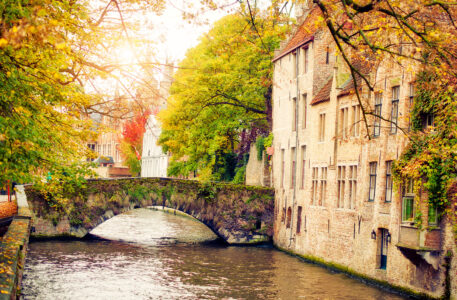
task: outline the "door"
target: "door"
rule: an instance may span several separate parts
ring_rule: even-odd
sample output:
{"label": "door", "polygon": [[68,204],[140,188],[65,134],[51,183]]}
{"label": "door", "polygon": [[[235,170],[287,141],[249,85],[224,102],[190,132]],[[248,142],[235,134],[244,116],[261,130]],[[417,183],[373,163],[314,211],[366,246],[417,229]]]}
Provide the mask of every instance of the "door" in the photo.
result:
{"label": "door", "polygon": [[387,261],[387,257],[388,243],[387,239],[388,231],[387,229],[380,229],[381,233],[381,238],[380,265],[380,269],[386,269]]}

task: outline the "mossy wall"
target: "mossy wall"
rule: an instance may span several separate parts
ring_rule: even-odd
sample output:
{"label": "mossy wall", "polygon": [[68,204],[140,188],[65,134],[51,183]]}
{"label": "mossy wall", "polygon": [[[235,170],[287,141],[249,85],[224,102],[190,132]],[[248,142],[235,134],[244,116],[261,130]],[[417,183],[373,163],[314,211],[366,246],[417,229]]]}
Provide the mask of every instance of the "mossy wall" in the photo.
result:
{"label": "mossy wall", "polygon": [[82,236],[110,217],[134,208],[161,205],[179,210],[191,215],[204,223],[217,234],[228,242],[234,244],[252,243],[270,240],[273,234],[274,190],[270,188],[228,184],[229,183],[202,183],[198,181],[163,178],[126,178],[124,179],[96,180],[89,180],[85,187],[68,196],[68,201],[64,205],[53,202],[52,195],[45,196],[31,187],[27,187],[26,192],[29,205],[35,216],[34,221],[35,236],[46,236],[65,235]]}
{"label": "mossy wall", "polygon": [[30,230],[30,218],[26,217],[16,216],[8,228],[8,230],[3,237],[1,245],[0,260],[0,300],[15,299],[19,296],[22,276]]}

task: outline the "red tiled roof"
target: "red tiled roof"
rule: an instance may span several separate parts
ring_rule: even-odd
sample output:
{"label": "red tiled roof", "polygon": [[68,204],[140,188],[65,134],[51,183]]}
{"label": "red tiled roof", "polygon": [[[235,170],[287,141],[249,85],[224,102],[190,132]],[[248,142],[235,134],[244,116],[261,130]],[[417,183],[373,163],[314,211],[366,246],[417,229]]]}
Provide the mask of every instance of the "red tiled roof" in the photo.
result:
{"label": "red tiled roof", "polygon": [[333,77],[331,77],[328,81],[316,95],[310,104],[310,105],[314,105],[320,103],[331,100],[330,99],[330,95],[333,79]]}
{"label": "red tiled roof", "polygon": [[315,7],[315,8],[311,10],[309,14],[304,21],[297,30],[294,35],[287,44],[273,60],[273,62],[277,60],[303,45],[310,41],[314,40],[314,34],[318,31],[319,27],[317,23],[319,15],[321,17],[321,12],[319,8]]}

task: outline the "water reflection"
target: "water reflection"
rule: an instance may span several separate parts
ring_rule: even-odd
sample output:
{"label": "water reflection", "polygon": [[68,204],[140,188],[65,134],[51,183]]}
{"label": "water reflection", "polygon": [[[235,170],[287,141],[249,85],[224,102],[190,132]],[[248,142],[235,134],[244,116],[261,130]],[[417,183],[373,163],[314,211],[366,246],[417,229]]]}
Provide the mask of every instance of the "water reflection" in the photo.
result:
{"label": "water reflection", "polygon": [[334,274],[320,267],[302,262],[295,258],[268,247],[227,247],[219,243],[200,243],[217,237],[202,224],[189,219],[144,209],[139,209],[109,220],[95,229],[93,233],[112,240],[68,241],[52,241],[31,243],[27,260],[22,292],[25,299],[240,299],[400,299],[400,297],[365,285],[342,274]]}

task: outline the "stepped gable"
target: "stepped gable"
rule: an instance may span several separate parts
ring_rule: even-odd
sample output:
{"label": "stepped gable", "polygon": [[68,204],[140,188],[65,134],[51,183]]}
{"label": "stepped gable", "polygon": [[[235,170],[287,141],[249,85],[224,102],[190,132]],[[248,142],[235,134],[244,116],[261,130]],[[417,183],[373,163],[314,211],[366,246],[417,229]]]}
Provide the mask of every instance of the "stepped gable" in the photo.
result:
{"label": "stepped gable", "polygon": [[280,50],[278,55],[273,59],[273,62],[292,52],[296,49],[314,39],[315,34],[319,28],[318,23],[318,19],[321,15],[321,12],[319,8],[315,7],[310,12],[302,24],[291,34],[291,38],[286,42],[284,47]]}

